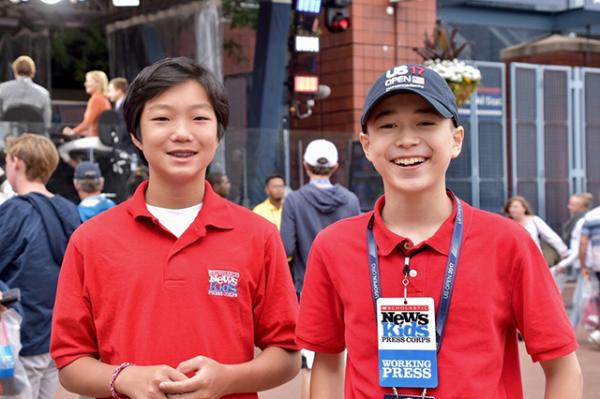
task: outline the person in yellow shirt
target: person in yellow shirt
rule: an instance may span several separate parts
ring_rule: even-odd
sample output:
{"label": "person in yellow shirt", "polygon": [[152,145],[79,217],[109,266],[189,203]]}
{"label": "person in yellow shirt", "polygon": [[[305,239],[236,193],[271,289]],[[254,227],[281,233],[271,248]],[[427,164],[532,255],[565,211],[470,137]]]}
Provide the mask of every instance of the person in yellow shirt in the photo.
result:
{"label": "person in yellow shirt", "polygon": [[278,230],[280,229],[282,213],[282,208],[285,191],[285,181],[282,175],[274,174],[266,178],[265,185],[265,191],[268,197],[262,202],[254,207],[253,212],[265,218],[275,224]]}

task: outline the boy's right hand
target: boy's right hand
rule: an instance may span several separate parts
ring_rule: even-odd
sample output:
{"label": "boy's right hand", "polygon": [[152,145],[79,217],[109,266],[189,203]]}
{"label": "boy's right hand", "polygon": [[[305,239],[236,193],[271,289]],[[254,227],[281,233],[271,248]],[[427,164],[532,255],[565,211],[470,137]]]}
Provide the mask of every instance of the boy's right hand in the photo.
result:
{"label": "boy's right hand", "polygon": [[131,399],[166,399],[167,397],[159,388],[160,383],[166,381],[182,381],[188,379],[187,376],[173,368],[165,365],[159,365],[157,366],[132,366],[128,367],[121,372],[114,383],[115,390],[123,396],[127,396]]}

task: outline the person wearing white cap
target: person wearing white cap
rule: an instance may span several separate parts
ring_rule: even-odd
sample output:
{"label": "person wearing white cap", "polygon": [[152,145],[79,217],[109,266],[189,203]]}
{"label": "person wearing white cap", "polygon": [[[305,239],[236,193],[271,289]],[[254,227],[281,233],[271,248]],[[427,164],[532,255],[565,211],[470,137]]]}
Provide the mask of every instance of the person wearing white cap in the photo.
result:
{"label": "person wearing white cap", "polygon": [[[320,138],[309,143],[304,154],[304,168],[310,179],[309,183],[287,196],[284,202],[281,223],[281,236],[288,259],[292,259],[291,264],[295,287],[299,298],[302,290],[308,255],[314,239],[321,230],[339,220],[360,214],[360,208],[359,201],[355,194],[338,184],[334,185],[330,182],[330,178],[338,167],[338,153],[334,143]],[[312,365],[313,352],[303,350],[302,369],[310,369]],[[303,370],[304,385],[307,392],[309,378],[307,370]]]}
{"label": "person wearing white cap", "polygon": [[324,139],[318,139],[309,143],[304,154],[304,168],[310,179],[309,183],[287,196],[284,204],[281,225],[281,235],[287,255],[292,258],[292,268],[296,290],[299,296],[302,288],[307,259],[312,242],[320,230],[341,219],[358,215],[360,211],[359,201],[356,195],[340,185],[333,185],[330,181],[330,177],[338,167],[338,151],[333,143]]}

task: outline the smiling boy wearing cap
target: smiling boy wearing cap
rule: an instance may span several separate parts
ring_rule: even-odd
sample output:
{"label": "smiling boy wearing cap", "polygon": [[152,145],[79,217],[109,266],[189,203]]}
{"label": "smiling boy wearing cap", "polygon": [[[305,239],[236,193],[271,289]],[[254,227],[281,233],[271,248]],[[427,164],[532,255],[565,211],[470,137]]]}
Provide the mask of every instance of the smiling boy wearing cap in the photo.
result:
{"label": "smiling boy wearing cap", "polygon": [[[313,244],[309,258],[297,328],[297,342],[303,347],[317,352],[311,382],[311,398],[412,398],[416,397],[452,399],[479,398],[523,398],[519,368],[517,329],[523,335],[529,354],[543,367],[547,379],[546,398],[581,397],[581,373],[574,353],[577,345],[560,297],[543,258],[526,232],[512,221],[471,207],[446,189],[445,175],[450,162],[460,154],[465,130],[459,124],[455,100],[445,81],[433,71],[418,65],[401,65],[387,71],[375,82],[366,99],[361,120],[362,130],[360,139],[365,153],[383,179],[384,194],[376,203],[373,212],[342,221],[322,231]],[[343,380],[344,348],[348,354],[344,385]]]}

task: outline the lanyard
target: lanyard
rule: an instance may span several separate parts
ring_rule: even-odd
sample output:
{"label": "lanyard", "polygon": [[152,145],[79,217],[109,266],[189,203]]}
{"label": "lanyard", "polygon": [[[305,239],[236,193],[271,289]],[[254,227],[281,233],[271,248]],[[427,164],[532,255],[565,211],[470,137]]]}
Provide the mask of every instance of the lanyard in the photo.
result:
{"label": "lanyard", "polygon": [[[454,195],[457,211],[450,249],[450,253],[448,257],[445,276],[441,294],[436,323],[437,349],[438,353],[441,349],[444,330],[446,323],[457,271],[458,261],[462,244],[464,227],[463,224],[463,211],[461,201]],[[380,272],[376,245],[373,232],[374,213],[369,220],[367,231],[367,235],[371,285],[376,318],[377,319],[376,301],[381,297]]]}

